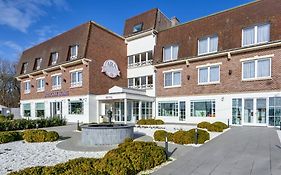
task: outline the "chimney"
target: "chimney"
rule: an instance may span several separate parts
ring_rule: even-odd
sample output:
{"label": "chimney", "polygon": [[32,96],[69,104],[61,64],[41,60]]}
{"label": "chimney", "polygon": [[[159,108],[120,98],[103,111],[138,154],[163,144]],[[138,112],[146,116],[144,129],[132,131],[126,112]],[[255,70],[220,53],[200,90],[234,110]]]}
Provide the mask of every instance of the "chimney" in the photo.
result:
{"label": "chimney", "polygon": [[173,17],[170,19],[171,23],[171,25],[172,27],[178,25],[180,22],[177,17],[173,16],[175,17]]}

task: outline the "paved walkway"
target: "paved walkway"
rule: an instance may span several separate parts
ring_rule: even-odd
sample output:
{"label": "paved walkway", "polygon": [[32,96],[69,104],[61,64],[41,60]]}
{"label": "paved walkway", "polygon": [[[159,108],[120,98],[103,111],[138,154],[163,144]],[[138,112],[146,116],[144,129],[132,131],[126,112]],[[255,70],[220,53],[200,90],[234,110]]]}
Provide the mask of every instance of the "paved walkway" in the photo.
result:
{"label": "paved walkway", "polygon": [[177,160],[153,173],[153,175],[231,175],[281,175],[281,145],[275,129],[263,127],[236,127],[198,148],[193,148],[192,151],[188,151],[182,154]]}

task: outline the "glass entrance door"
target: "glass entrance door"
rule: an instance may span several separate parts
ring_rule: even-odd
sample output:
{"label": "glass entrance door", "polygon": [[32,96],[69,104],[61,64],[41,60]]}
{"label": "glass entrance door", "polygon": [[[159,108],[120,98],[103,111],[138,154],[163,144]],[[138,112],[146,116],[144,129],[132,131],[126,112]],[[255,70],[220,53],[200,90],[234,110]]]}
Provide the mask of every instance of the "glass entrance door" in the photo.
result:
{"label": "glass entrance door", "polygon": [[62,115],[62,102],[52,102],[50,103],[51,109],[51,117],[60,116]]}
{"label": "glass entrance door", "polygon": [[245,99],[244,102],[244,123],[247,124],[253,124],[257,125],[262,124],[266,124],[267,112],[267,102],[266,98],[253,98],[249,99]]}
{"label": "glass entrance door", "polygon": [[245,99],[244,102],[244,123],[254,123],[254,116],[253,118],[254,113],[253,108],[254,110],[254,99]]}
{"label": "glass entrance door", "polygon": [[124,121],[124,102],[114,102],[114,117],[115,121]]}

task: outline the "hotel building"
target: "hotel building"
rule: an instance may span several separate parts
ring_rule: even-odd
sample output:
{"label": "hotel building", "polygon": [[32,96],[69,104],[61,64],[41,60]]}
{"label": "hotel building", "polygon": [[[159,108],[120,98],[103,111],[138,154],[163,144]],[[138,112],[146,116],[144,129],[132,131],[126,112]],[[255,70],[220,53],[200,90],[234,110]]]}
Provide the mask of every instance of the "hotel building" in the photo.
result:
{"label": "hotel building", "polygon": [[233,125],[280,126],[281,108],[281,7],[280,0],[260,0],[201,18],[182,23],[175,17],[171,19],[167,17],[158,9],[153,9],[126,20],[123,37],[91,21],[24,51],[18,65],[17,78],[21,83],[21,115],[32,119],[43,117],[60,116],[64,117],[70,122],[101,122],[105,120],[107,111],[112,109],[115,122],[133,123],[140,119],[147,118],[155,118],[174,123],[197,123],[203,121],[216,121],[229,122]]}

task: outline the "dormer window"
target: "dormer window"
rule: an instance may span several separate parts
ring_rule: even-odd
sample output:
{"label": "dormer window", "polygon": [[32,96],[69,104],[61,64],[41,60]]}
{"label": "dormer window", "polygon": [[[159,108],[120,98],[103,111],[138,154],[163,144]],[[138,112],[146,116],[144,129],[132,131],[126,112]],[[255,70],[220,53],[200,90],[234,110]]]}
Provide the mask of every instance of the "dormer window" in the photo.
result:
{"label": "dormer window", "polygon": [[53,52],[52,54],[51,52],[50,61],[50,65],[52,65],[52,66],[57,64],[58,56],[58,52]]}
{"label": "dormer window", "polygon": [[136,33],[142,31],[143,25],[143,23],[142,23],[135,25],[133,28],[133,33]]}
{"label": "dormer window", "polygon": [[35,62],[34,70],[39,70],[41,68],[42,58],[37,58],[36,57]]}
{"label": "dormer window", "polygon": [[217,52],[218,48],[218,36],[216,35],[209,37],[204,37],[198,40],[198,55],[200,55],[212,53]]}
{"label": "dormer window", "polygon": [[21,71],[21,74],[25,74],[27,70],[28,63],[23,63]]}
{"label": "dormer window", "polygon": [[77,59],[78,55],[78,45],[73,45],[75,46],[71,46],[70,49],[70,60],[72,60]]}
{"label": "dormer window", "polygon": [[172,46],[167,46],[163,48],[163,62],[171,61],[173,60],[177,60],[178,56],[178,54],[179,46],[177,45],[170,45]]}
{"label": "dormer window", "polygon": [[263,25],[258,25],[250,27],[243,29],[242,34],[242,46],[248,46],[258,44],[265,43],[270,41],[270,24],[261,24]]}

